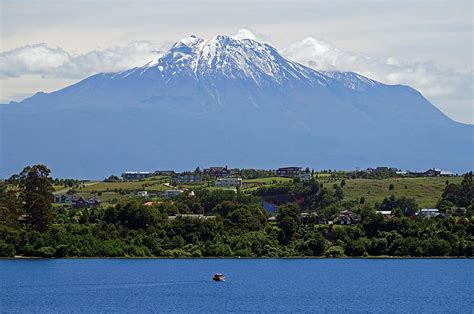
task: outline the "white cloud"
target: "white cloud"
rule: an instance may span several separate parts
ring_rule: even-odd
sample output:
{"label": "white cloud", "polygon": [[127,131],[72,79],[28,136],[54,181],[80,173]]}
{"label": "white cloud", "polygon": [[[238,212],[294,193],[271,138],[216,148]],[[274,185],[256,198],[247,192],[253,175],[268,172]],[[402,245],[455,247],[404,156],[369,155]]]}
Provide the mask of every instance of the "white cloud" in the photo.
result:
{"label": "white cloud", "polygon": [[463,72],[440,68],[429,62],[415,62],[399,60],[393,57],[383,57],[345,51],[338,48],[327,42],[310,37],[292,44],[287,48],[281,51],[286,57],[321,71],[352,71],[387,84],[401,84],[413,87],[435,102],[445,102],[449,99],[464,100],[473,100],[473,69]]}
{"label": "white cloud", "polygon": [[114,47],[103,50],[96,50],[81,54],[72,54],[60,48],[53,48],[43,43],[41,44],[29,45],[0,53],[0,78],[9,78],[32,74],[44,77],[65,78],[83,78],[89,75],[100,72],[109,72],[120,71],[142,65],[161,56],[162,52],[156,47],[148,41],[140,41],[138,42],[133,42],[123,47]]}
{"label": "white cloud", "polygon": [[250,30],[245,28],[241,28],[233,35],[231,37],[238,40],[246,39],[257,40],[257,38],[255,34]]}

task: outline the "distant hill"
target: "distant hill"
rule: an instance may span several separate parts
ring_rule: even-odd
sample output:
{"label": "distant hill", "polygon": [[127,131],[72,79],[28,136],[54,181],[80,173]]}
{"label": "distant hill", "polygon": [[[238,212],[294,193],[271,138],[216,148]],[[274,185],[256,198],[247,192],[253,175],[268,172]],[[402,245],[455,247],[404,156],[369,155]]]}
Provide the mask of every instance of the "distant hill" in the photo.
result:
{"label": "distant hill", "polygon": [[327,168],[349,169],[380,165],[388,165],[408,169],[426,169],[434,166],[458,172],[473,169],[473,126],[455,122],[443,114],[418,92],[407,86],[383,84],[354,73],[319,72],[284,58],[271,46],[248,39],[238,40],[224,35],[205,40],[192,36],[178,42],[158,60],[124,72],[97,74],[58,91],[50,93],[39,93],[20,102],[0,106],[1,122],[1,176],[8,176],[28,164],[43,162],[52,169],[55,176],[89,178],[99,178],[126,170],[151,170],[160,168],[193,169],[197,166],[221,165],[268,168],[286,165],[306,165],[316,169]]}

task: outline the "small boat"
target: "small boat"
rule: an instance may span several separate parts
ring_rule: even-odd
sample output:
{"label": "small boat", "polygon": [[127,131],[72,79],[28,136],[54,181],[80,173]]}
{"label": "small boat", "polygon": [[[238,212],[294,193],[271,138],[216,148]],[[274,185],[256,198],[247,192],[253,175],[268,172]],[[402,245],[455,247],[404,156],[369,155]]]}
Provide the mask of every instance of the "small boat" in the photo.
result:
{"label": "small boat", "polygon": [[215,281],[223,281],[221,282],[225,281],[225,276],[223,274],[219,273],[215,273],[212,279]]}

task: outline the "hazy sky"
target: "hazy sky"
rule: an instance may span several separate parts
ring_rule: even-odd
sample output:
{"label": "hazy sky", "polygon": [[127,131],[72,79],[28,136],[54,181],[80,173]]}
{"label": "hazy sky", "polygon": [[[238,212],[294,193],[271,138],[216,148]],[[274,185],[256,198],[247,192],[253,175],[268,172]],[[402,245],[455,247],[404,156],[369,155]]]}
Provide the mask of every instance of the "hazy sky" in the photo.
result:
{"label": "hazy sky", "polygon": [[381,0],[329,1],[85,1],[18,1],[0,0],[1,37],[0,56],[0,103],[21,99],[38,91],[54,91],[94,73],[106,71],[118,71],[145,64],[180,39],[193,34],[206,39],[218,34],[231,35],[242,29],[241,33],[273,45],[287,57],[317,69],[354,71],[389,84],[406,84],[418,89],[438,108],[455,120],[468,123],[474,123],[473,92],[473,8],[470,0],[448,1],[385,1]]}

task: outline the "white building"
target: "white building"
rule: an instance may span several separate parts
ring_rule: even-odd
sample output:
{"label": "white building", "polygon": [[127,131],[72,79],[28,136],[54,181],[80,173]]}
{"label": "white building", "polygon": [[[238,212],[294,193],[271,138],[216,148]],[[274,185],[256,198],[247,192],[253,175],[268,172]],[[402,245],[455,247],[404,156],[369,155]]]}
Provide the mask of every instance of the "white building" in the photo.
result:
{"label": "white building", "polygon": [[450,171],[445,170],[441,170],[440,172],[440,176],[454,176],[454,174]]}
{"label": "white building", "polygon": [[438,209],[428,208],[422,208],[419,212],[418,214],[419,216],[428,218],[431,217],[435,217],[439,215],[440,214]]}
{"label": "white building", "polygon": [[241,187],[242,183],[242,179],[240,178],[218,178],[216,181],[215,186],[220,187]]}
{"label": "white building", "polygon": [[303,182],[311,180],[312,176],[311,172],[300,171],[298,175],[298,178]]}
{"label": "white building", "polygon": [[178,215],[168,216],[168,219],[172,220],[175,219],[179,217],[184,218],[201,219],[205,220],[210,219],[214,219],[217,217],[215,216],[207,216],[200,214],[176,214]]}
{"label": "white building", "polygon": [[138,191],[137,194],[137,196],[143,197],[147,197],[148,196],[148,192],[146,191]]}
{"label": "white building", "polygon": [[160,193],[164,197],[173,197],[178,196],[184,192],[185,191],[178,189],[174,189],[176,190],[166,190]]}

